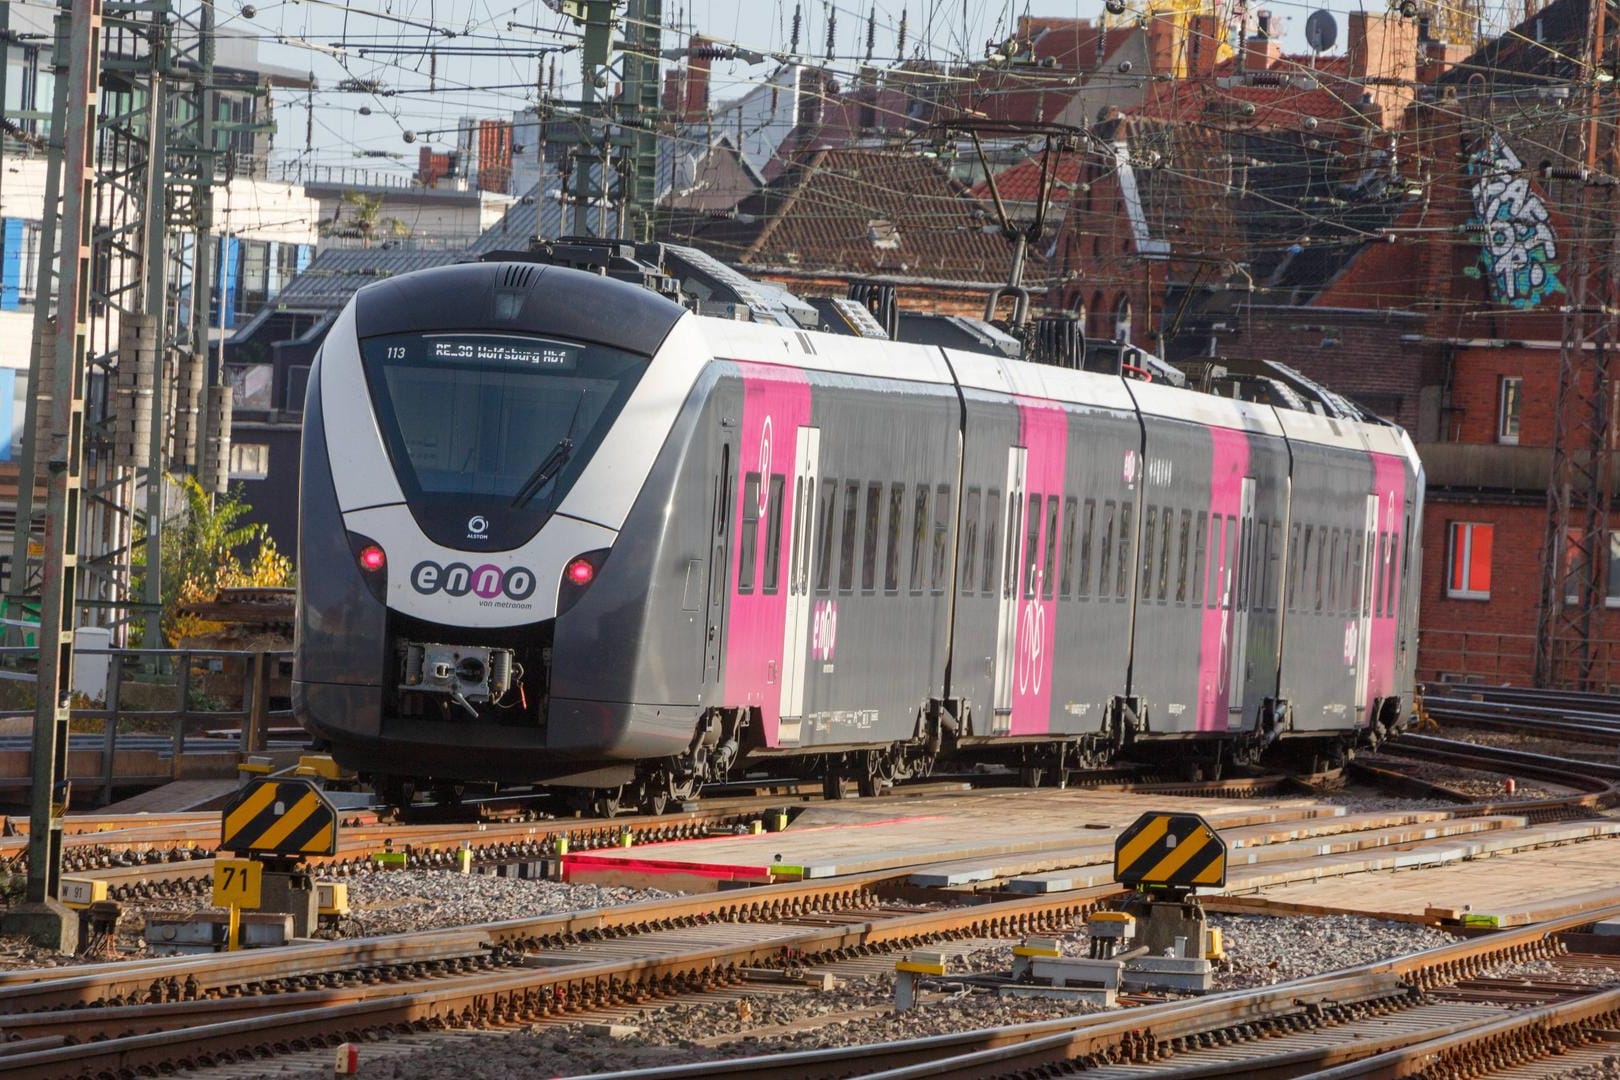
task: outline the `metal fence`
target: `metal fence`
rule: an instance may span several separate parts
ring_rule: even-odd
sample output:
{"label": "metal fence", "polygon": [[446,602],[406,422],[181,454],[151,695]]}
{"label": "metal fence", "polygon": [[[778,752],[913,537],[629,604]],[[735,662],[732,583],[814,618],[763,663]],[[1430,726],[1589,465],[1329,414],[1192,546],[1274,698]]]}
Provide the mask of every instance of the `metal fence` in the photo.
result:
{"label": "metal fence", "polygon": [[[83,736],[86,723],[99,727],[100,768],[96,779],[103,802],[111,800],[115,786],[185,778],[186,740],[200,735],[225,733],[217,741],[222,752],[256,753],[265,750],[270,727],[293,722],[290,708],[271,706],[290,692],[291,653],[193,649],[82,649],[75,652],[76,666],[107,657],[105,691],[71,710],[74,730]],[[166,739],[167,775],[132,777],[116,769],[121,740],[126,748],[138,742],[141,749],[152,750],[155,738]],[[31,670],[38,658],[38,650],[30,647],[0,647],[0,681],[35,690]],[[0,719],[34,716],[32,700],[8,702],[12,708],[0,708]],[[11,697],[32,699],[34,694],[24,691]],[[75,770],[77,780],[85,779],[83,768]]]}
{"label": "metal fence", "polygon": [[[1422,629],[1418,658],[1418,678],[1423,681],[1535,686],[1536,636],[1488,631],[1432,629]],[[1620,641],[1593,639],[1586,643],[1587,657],[1584,662],[1575,652],[1574,643],[1561,642],[1554,656],[1549,688],[1556,689],[1620,692]]]}

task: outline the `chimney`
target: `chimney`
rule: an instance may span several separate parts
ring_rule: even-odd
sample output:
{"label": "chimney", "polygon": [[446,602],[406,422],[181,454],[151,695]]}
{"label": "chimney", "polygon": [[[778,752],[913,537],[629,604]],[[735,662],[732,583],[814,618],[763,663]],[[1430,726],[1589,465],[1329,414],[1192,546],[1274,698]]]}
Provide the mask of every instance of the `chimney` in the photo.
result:
{"label": "chimney", "polygon": [[687,63],[686,85],[681,119],[687,122],[694,122],[702,119],[708,114],[710,94],[710,76],[713,54],[714,43],[703,36],[694,34],[690,39]]}
{"label": "chimney", "polygon": [[1346,48],[1351,79],[1372,78],[1411,81],[1417,78],[1417,56],[1419,29],[1417,19],[1405,19],[1394,13],[1374,13],[1359,11],[1350,13]]}
{"label": "chimney", "polygon": [[1172,12],[1160,13],[1150,12],[1148,16],[1147,37],[1148,65],[1151,75],[1174,74],[1177,70],[1178,37],[1177,26],[1178,16]]}
{"label": "chimney", "polygon": [[1187,43],[1187,73],[1190,78],[1207,78],[1213,76],[1219,61],[1221,44],[1223,40],[1222,23],[1218,16],[1211,14],[1198,14],[1189,17],[1189,37]]}
{"label": "chimney", "polygon": [[1280,21],[1271,11],[1262,9],[1256,13],[1254,33],[1243,42],[1243,68],[1247,71],[1269,71],[1281,59],[1282,51],[1279,39],[1281,35]]}

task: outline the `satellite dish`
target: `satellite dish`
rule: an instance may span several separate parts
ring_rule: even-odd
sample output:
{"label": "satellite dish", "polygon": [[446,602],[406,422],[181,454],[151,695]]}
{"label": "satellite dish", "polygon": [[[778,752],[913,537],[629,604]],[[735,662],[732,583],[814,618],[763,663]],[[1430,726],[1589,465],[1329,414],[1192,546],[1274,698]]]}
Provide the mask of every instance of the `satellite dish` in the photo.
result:
{"label": "satellite dish", "polygon": [[1331,49],[1336,44],[1338,28],[1333,14],[1326,10],[1317,10],[1310,15],[1306,21],[1305,34],[1307,42],[1312,50],[1319,54]]}

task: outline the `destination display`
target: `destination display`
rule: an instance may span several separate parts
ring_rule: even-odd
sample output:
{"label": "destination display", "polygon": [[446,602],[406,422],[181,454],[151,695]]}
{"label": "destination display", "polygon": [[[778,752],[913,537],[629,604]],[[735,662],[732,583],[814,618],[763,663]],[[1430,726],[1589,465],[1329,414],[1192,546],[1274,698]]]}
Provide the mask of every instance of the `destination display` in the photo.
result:
{"label": "destination display", "polygon": [[420,338],[397,336],[373,343],[371,349],[380,349],[382,360],[387,363],[510,366],[553,371],[573,371],[577,366],[585,346],[550,340],[532,338],[469,334],[465,335],[433,335]]}

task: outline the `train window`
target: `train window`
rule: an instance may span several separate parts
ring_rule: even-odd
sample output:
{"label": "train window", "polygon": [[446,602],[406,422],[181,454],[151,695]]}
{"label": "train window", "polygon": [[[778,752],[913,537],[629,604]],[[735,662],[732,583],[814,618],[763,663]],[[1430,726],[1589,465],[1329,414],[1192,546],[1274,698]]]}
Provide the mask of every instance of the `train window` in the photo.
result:
{"label": "train window", "polygon": [[905,487],[903,483],[892,483],[890,489],[885,567],[885,591],[894,592],[899,590],[901,549],[900,542],[900,535],[904,513]]}
{"label": "train window", "polygon": [[1351,563],[1350,587],[1353,591],[1354,612],[1358,617],[1369,614],[1369,602],[1365,573],[1365,562],[1368,546],[1366,529],[1356,531],[1354,538],[1354,556]]}
{"label": "train window", "polygon": [[1149,505],[1144,508],[1143,529],[1143,550],[1144,554],[1141,578],[1141,596],[1144,601],[1152,600],[1153,591],[1154,543],[1157,518],[1157,506]]}
{"label": "train window", "polygon": [[1117,581],[1116,596],[1122,600],[1128,597],[1130,588],[1129,571],[1132,566],[1132,545],[1134,537],[1133,522],[1133,503],[1127,499],[1121,503],[1119,521],[1119,534],[1117,560]]}
{"label": "train window", "polygon": [[818,508],[817,539],[816,592],[826,593],[831,587],[832,577],[834,523],[838,483],[836,479],[822,478]]}
{"label": "train window", "polygon": [[1344,548],[1340,568],[1341,572],[1340,583],[1340,601],[1341,611],[1346,614],[1356,614],[1359,600],[1354,594],[1360,590],[1356,587],[1356,580],[1352,576],[1352,550],[1360,535],[1346,528],[1344,532]]}
{"label": "train window", "polygon": [[1223,609],[1230,610],[1236,597],[1236,579],[1241,549],[1238,542],[1237,520],[1232,515],[1226,515],[1224,521],[1224,531],[1220,604]]}
{"label": "train window", "polygon": [[1077,595],[1083,598],[1089,595],[1091,576],[1091,566],[1093,535],[1095,520],[1095,499],[1085,499],[1083,506],[1081,533],[1080,558]]}
{"label": "train window", "polygon": [[1276,521],[1268,521],[1265,531],[1265,560],[1263,564],[1265,568],[1265,610],[1272,612],[1277,609],[1277,567],[1278,553],[1283,545],[1283,527]]}
{"label": "train window", "polygon": [[467,334],[417,332],[370,337],[360,347],[375,417],[398,482],[413,506],[424,497],[476,497],[485,503],[505,499],[536,527],[562,500],[590,461],[649,365],[647,358],[605,347],[505,333]]}
{"label": "train window", "polygon": [[1339,595],[1339,572],[1341,533],[1340,528],[1333,528],[1330,533],[1329,560],[1327,571],[1327,592],[1326,603],[1329,613],[1337,613],[1339,609],[1338,603]]}
{"label": "train window", "polygon": [[1235,604],[1236,610],[1248,610],[1254,543],[1254,521],[1246,518],[1239,521],[1239,559],[1234,569],[1236,576],[1236,589]]}
{"label": "train window", "polygon": [[951,504],[950,499],[950,486],[940,484],[935,490],[933,529],[933,545],[930,589],[935,594],[942,592],[947,565],[947,550]]}
{"label": "train window", "polygon": [[1043,599],[1049,600],[1053,598],[1056,587],[1056,556],[1058,540],[1059,502],[1057,495],[1049,495],[1046,499],[1046,525],[1045,548],[1041,576],[1041,595]]}
{"label": "train window", "polygon": [[1402,549],[1400,587],[1399,597],[1404,597],[1408,595],[1410,577],[1412,524],[1410,511],[1404,517],[1404,530],[1402,534]]}
{"label": "train window", "polygon": [[1185,605],[1187,597],[1190,540],[1192,515],[1190,511],[1182,510],[1180,514],[1180,525],[1178,543],[1177,574],[1177,584],[1175,592],[1175,602],[1179,605]]}
{"label": "train window", "polygon": [[1110,596],[1111,576],[1111,559],[1116,509],[1115,503],[1111,500],[1104,502],[1099,558],[1099,575],[1097,585],[1097,595],[1100,600]]}
{"label": "train window", "polygon": [[996,574],[996,556],[999,549],[999,541],[1001,525],[1001,495],[997,489],[993,488],[988,491],[985,504],[984,525],[985,534],[983,546],[984,560],[981,593],[986,596],[992,596]]}
{"label": "train window", "polygon": [[970,487],[967,492],[964,508],[961,540],[963,555],[961,578],[961,590],[963,594],[970,594],[977,579],[975,571],[976,565],[980,505],[982,496],[979,488]]}
{"label": "train window", "polygon": [[804,492],[804,478],[795,476],[795,494],[793,500],[793,518],[791,536],[792,547],[789,564],[789,591],[791,595],[798,592],[798,584],[797,569],[800,564],[801,548],[806,538],[805,510],[807,498],[814,499],[814,484],[812,480],[809,493]]}
{"label": "train window", "polygon": [[1022,520],[1021,513],[1020,495],[1016,490],[1008,493],[1007,522],[1004,539],[1002,565],[1002,598],[1012,598],[1016,593],[1019,571],[1018,559],[1020,554],[1019,541]]}
{"label": "train window", "polygon": [[778,589],[783,513],[783,496],[785,485],[785,475],[774,474],[770,476],[766,523],[765,569],[762,590],[765,594],[774,593]]}
{"label": "train window", "polygon": [[1073,577],[1078,505],[1078,501],[1073,497],[1066,497],[1064,505],[1064,513],[1061,582],[1061,597],[1068,600],[1073,594]]}
{"label": "train window", "polygon": [[1193,606],[1201,606],[1204,601],[1204,579],[1208,522],[1202,511],[1195,514],[1194,545],[1194,557],[1192,573],[1192,593],[1189,600]]}
{"label": "train window", "polygon": [[759,513],[759,492],[761,476],[758,472],[750,472],[746,474],[744,487],[742,521],[739,539],[739,563],[737,587],[740,593],[752,593],[754,586],[757,556],[756,550]]}
{"label": "train window", "polygon": [[1386,554],[1385,587],[1386,592],[1384,606],[1387,618],[1397,616],[1395,587],[1397,570],[1396,557],[1398,538],[1393,532],[1388,532],[1387,537],[1388,541]]}
{"label": "train window", "polygon": [[1162,603],[1168,599],[1168,585],[1170,573],[1170,553],[1174,523],[1174,511],[1168,507],[1162,509],[1161,522],[1161,539],[1159,551],[1158,582],[1157,600]]}
{"label": "train window", "polygon": [[925,574],[925,546],[928,534],[928,513],[929,487],[925,483],[916,486],[911,557],[910,592],[919,593],[923,590]]}
{"label": "train window", "polygon": [[1297,589],[1300,578],[1302,555],[1300,542],[1301,534],[1301,525],[1296,522],[1290,528],[1288,548],[1286,554],[1287,559],[1285,609],[1289,611],[1296,611],[1297,597]]}
{"label": "train window", "polygon": [[709,569],[710,595],[711,610],[718,610],[722,603],[728,578],[728,571],[725,564],[727,551],[726,536],[731,496],[735,484],[730,474],[730,446],[725,444],[722,448],[720,473],[716,480],[715,532]]}
{"label": "train window", "polygon": [[844,495],[844,509],[841,534],[839,588],[840,592],[850,592],[853,588],[855,570],[856,536],[858,529],[860,481],[846,481]]}
{"label": "train window", "polygon": [[1210,517],[1210,527],[1208,577],[1208,587],[1206,599],[1206,607],[1211,608],[1219,607],[1221,602],[1222,569],[1225,557],[1222,529],[1222,515],[1211,512]]}
{"label": "train window", "polygon": [[1315,553],[1316,565],[1314,579],[1314,609],[1318,612],[1323,611],[1324,595],[1324,585],[1325,567],[1327,560],[1326,548],[1329,530],[1325,527],[1319,527],[1317,534],[1317,543]]}
{"label": "train window", "polygon": [[1373,535],[1373,546],[1371,574],[1372,600],[1372,616],[1383,617],[1384,556],[1387,549],[1387,534],[1380,529]]}
{"label": "train window", "polygon": [[876,588],[879,539],[880,535],[883,484],[879,482],[870,482],[867,487],[863,539],[861,586],[864,591],[872,591]]}
{"label": "train window", "polygon": [[1036,594],[1036,579],[1038,572],[1038,557],[1041,526],[1041,495],[1032,493],[1028,497],[1025,521],[1025,540],[1023,560],[1023,596],[1032,600]]}
{"label": "train window", "polygon": [[1269,539],[1269,523],[1262,519],[1251,523],[1251,546],[1248,567],[1248,589],[1247,598],[1249,610],[1260,611],[1264,609],[1265,599],[1265,570],[1267,550]]}

